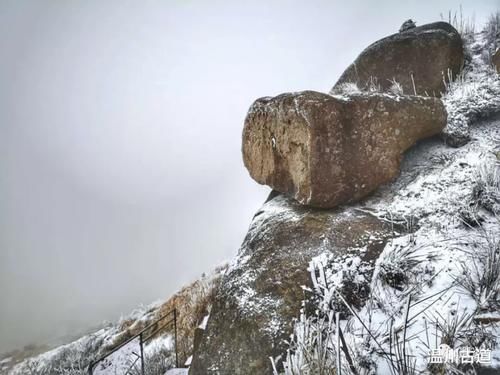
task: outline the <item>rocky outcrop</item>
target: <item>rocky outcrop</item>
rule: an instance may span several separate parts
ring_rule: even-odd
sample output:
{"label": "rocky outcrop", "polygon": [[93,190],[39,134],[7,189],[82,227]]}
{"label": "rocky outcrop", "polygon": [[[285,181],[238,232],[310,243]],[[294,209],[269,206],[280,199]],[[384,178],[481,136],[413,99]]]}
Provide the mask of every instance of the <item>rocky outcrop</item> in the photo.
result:
{"label": "rocky outcrop", "polygon": [[498,48],[494,54],[493,54],[492,58],[492,62],[493,66],[500,75],[500,47],[499,50]]}
{"label": "rocky outcrop", "polygon": [[[279,195],[267,202],[255,216],[237,257],[227,272],[216,294],[209,321],[199,347],[194,356],[190,371],[191,375],[212,374],[272,374],[270,356],[274,358],[284,353],[287,347],[285,342],[292,332],[293,318],[298,317],[304,297],[303,286],[311,286],[310,274],[307,270],[311,258],[326,252],[339,256],[359,256],[364,263],[372,265],[384,247],[387,239],[391,234],[390,229],[374,216],[351,209],[336,211],[325,211],[305,207]],[[355,305],[361,303],[354,287],[347,296]]]}
{"label": "rocky outcrop", "polygon": [[385,91],[389,90],[395,81],[401,85],[405,94],[412,94],[438,96],[445,91],[445,85],[443,81],[448,79],[448,69],[451,73],[450,75],[453,79],[461,70],[464,59],[464,52],[462,40],[456,29],[446,22],[438,22],[408,29],[380,40],[367,47],[359,56],[346,70],[335,85],[332,91],[338,91],[344,83],[352,82],[357,83],[360,88],[375,84]]}
{"label": "rocky outcrop", "polygon": [[253,179],[293,198],[303,204],[324,208],[329,208],[364,198],[382,184],[389,182],[398,175],[400,162],[403,152],[420,139],[440,133],[446,124],[446,112],[440,100],[433,98],[402,96],[392,96],[381,94],[360,95],[348,97],[338,97],[311,91],[296,93],[258,99],[251,107],[245,121],[242,147],[244,163]]}

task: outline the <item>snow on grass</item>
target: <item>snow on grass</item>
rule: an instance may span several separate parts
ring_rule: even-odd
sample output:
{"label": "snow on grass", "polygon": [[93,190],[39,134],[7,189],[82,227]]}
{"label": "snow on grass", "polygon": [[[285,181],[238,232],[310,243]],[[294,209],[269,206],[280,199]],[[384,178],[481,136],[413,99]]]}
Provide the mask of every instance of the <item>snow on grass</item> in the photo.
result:
{"label": "snow on grass", "polygon": [[[123,334],[122,325],[126,321],[141,322],[144,326],[156,320],[155,313],[161,305],[156,302],[151,305],[136,309],[128,316],[122,317],[118,323],[81,338],[71,343],[56,348],[33,358],[28,359],[16,365],[10,370],[9,375],[55,375],[59,374],[70,375],[88,375],[88,366],[112,348],[113,344],[119,342],[119,337]],[[159,368],[162,374],[166,369],[174,365],[174,358],[172,353],[173,343],[172,335],[167,334],[155,338],[144,346],[146,368],[150,368],[149,374],[156,374]],[[131,366],[130,360],[137,357],[131,353],[139,351],[139,342],[137,338],[116,352],[107,362],[114,365],[100,366],[95,374],[112,374]]]}
{"label": "snow on grass", "polygon": [[152,340],[145,345],[144,351],[147,356],[153,355],[161,351],[169,351],[173,349],[174,345],[174,340],[172,335],[165,335],[163,336],[157,337]]}
{"label": "snow on grass", "polygon": [[13,358],[9,356],[9,357],[4,358],[0,360],[0,374],[5,373],[6,373],[10,365],[10,364],[13,360]]}
{"label": "snow on grass", "polygon": [[[457,284],[475,300],[479,311],[496,311],[500,308],[500,234],[496,231],[485,231],[487,230],[477,229],[475,237],[471,238],[469,242],[471,249],[464,250],[467,255],[467,259],[459,263],[461,272],[457,279]],[[500,227],[500,220],[498,223]]]}
{"label": "snow on grass", "polygon": [[28,359],[16,365],[9,373],[11,375],[35,375],[47,375],[58,374],[79,375],[88,374],[88,367],[91,361],[96,359],[105,336],[108,332],[108,329],[101,329],[95,333],[85,336],[74,342],[59,347],[33,358]]}
{"label": "snow on grass", "polygon": [[[192,331],[200,323],[196,319],[197,314],[201,312],[205,313],[206,303],[210,303],[210,294],[216,286],[225,271],[225,266],[221,266],[183,289],[171,298],[165,302],[155,302],[147,306],[141,306],[128,315],[121,317],[117,323],[107,323],[105,328],[83,337],[78,340],[18,363],[0,364],[0,373],[12,375],[22,375],[26,374],[49,375],[65,374],[70,375],[88,375],[88,365],[128,340],[174,308],[177,308],[178,348],[183,353],[188,353],[192,346]],[[164,373],[166,369],[173,366],[175,362],[171,332],[172,327],[170,325],[156,334],[154,339],[145,345],[146,366],[147,374],[155,375]],[[118,362],[128,363],[130,355],[124,354]]]}
{"label": "snow on grass", "polygon": [[444,132],[445,138],[451,146],[461,146],[470,140],[470,125],[480,117],[486,117],[491,114],[500,111],[500,77],[489,63],[488,40],[488,30],[481,32],[464,39],[466,51],[472,57],[468,65],[455,81],[448,79],[447,89],[442,98],[448,113],[448,123]]}
{"label": "snow on grass", "polygon": [[[404,326],[408,340],[407,349],[412,351],[415,368],[423,370],[428,367],[428,352],[442,341],[444,334],[440,331],[446,322],[458,314],[469,314],[472,318],[479,308],[472,293],[464,293],[458,284],[463,272],[462,265],[469,266],[473,264],[469,255],[476,261],[485,261],[481,251],[472,247],[474,230],[457,218],[458,207],[471,199],[478,181],[478,172],[486,162],[496,164],[491,152],[500,134],[500,121],[476,127],[472,131],[474,141],[456,151],[440,165],[434,165],[432,161],[414,160],[406,166],[398,184],[385,190],[385,194],[367,201],[364,207],[385,218],[388,210],[395,217],[415,217],[419,227],[412,234],[396,238],[387,245],[377,263],[372,288],[372,296],[377,305],[369,304],[358,313],[361,319],[370,323],[370,328],[382,344],[385,350],[389,351],[388,341],[392,337],[391,328],[401,332]],[[469,318],[463,332],[457,332],[457,347],[467,346],[472,337],[481,333],[473,331],[474,325]],[[494,215],[485,213],[484,230],[500,233],[500,227]],[[442,152],[443,145],[436,143],[427,146],[421,145],[422,159],[429,159],[427,155]],[[405,179],[417,162],[424,167],[415,178]],[[404,321],[405,302],[409,295],[414,301],[409,311],[409,321]],[[388,372],[392,371],[386,359],[377,354],[379,370],[385,367]],[[351,327],[355,335],[366,330],[356,319]],[[486,327],[484,336],[499,337],[495,327]],[[493,356],[499,356],[498,347],[494,348]],[[477,276],[485,271],[478,266]],[[479,279],[473,286],[483,282]],[[377,348],[372,342],[372,351]],[[495,289],[494,282],[489,290]]]}

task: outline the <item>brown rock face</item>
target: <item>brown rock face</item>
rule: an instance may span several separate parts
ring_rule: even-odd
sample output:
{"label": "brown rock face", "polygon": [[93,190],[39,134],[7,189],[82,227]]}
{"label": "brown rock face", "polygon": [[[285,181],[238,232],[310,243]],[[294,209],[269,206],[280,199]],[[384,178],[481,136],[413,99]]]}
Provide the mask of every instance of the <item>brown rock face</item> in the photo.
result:
{"label": "brown rock face", "polygon": [[373,80],[385,92],[391,87],[394,80],[402,85],[404,94],[415,94],[414,87],[417,95],[427,95],[439,97],[445,90],[443,79],[448,80],[448,68],[453,79],[463,67],[464,53],[462,40],[456,29],[446,22],[437,22],[409,29],[382,39],[367,47],[342,75],[331,91],[337,91],[343,83],[352,82],[357,83],[359,87],[367,87]]}
{"label": "brown rock face", "polygon": [[492,59],[492,63],[497,72],[500,74],[500,48],[493,54]]}
{"label": "brown rock face", "polygon": [[[375,262],[392,233],[389,227],[374,216],[352,209],[340,210],[319,210],[299,205],[294,201],[280,195],[270,199],[255,216],[236,259],[229,268],[217,292],[205,332],[198,348],[195,352],[189,375],[221,374],[241,375],[272,374],[270,356],[274,358],[284,353],[288,347],[286,343],[293,329],[293,318],[298,317],[305,295],[301,285],[312,287],[310,274],[307,269],[312,258],[323,253],[332,253],[336,259],[342,256],[359,256],[366,265],[372,265],[365,277],[369,287]],[[358,289],[352,288],[345,297],[356,306],[362,304]]]}
{"label": "brown rock face", "polygon": [[242,147],[244,163],[253,179],[293,198],[302,204],[325,208],[329,208],[361,199],[374,191],[377,187],[394,179],[398,174],[402,153],[417,141],[439,133],[446,124],[446,112],[441,101],[434,98],[402,96],[396,97],[383,94],[360,95],[343,98],[310,91],[258,99],[251,107],[245,121]]}

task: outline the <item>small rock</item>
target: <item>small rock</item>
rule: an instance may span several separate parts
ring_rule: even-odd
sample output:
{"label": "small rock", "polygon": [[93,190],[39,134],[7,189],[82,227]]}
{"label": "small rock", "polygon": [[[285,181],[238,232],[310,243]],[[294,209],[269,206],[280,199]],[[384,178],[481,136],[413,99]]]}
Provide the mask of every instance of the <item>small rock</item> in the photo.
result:
{"label": "small rock", "polygon": [[416,27],[416,23],[411,19],[408,19],[402,24],[399,30],[400,33],[414,28]]}

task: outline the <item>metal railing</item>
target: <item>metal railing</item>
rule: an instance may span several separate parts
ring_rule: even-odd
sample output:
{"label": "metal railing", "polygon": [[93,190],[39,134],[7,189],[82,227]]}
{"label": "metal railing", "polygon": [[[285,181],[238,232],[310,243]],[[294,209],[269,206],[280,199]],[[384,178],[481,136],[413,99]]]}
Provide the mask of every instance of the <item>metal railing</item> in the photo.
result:
{"label": "metal railing", "polygon": [[[176,367],[179,367],[178,359],[177,340],[177,311],[174,309],[144,328],[138,333],[113,349],[105,355],[90,364],[88,369],[89,375],[97,375],[110,373],[110,367],[114,370],[113,374],[128,375],[145,375],[145,367],[144,346],[156,335],[162,330],[173,325],[174,331],[174,339],[175,359]],[[113,362],[113,357],[115,357],[116,363]],[[138,368],[138,362],[140,365]]]}

